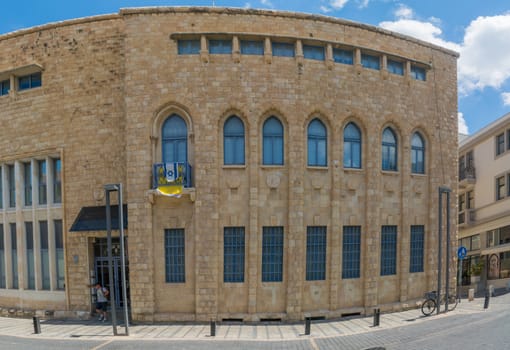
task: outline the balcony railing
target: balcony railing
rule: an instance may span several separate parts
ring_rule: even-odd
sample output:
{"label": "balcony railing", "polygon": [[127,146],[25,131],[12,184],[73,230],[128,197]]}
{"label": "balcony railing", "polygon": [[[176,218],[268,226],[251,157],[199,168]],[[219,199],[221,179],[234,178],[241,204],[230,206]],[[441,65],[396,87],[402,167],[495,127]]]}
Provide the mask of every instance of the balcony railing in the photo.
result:
{"label": "balcony railing", "polygon": [[465,166],[467,167],[460,168],[459,171],[459,180],[461,185],[472,184],[476,183],[476,172],[474,167],[472,166]]}
{"label": "balcony railing", "polygon": [[[155,163],[153,166],[153,190],[159,187],[168,186],[174,186],[182,184],[184,188],[189,188],[193,187],[192,178],[192,168],[190,164],[182,162],[176,163]],[[173,173],[176,168],[177,172]]]}
{"label": "balcony railing", "polygon": [[467,209],[458,213],[458,225],[463,226],[468,226],[473,224],[475,220],[475,211],[472,209]]}

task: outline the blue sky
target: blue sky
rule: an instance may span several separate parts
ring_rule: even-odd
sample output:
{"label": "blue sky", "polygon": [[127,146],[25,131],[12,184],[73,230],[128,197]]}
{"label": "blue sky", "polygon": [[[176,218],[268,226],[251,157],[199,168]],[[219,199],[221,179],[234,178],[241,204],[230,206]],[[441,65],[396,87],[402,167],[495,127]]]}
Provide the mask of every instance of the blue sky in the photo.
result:
{"label": "blue sky", "polygon": [[416,37],[455,50],[461,54],[458,64],[459,110],[459,131],[471,134],[510,111],[510,0],[401,0],[245,0],[241,1],[229,0],[186,0],[172,1],[152,0],[148,1],[136,0],[94,0],[80,1],[58,0],[19,0],[3,2],[0,14],[0,34],[47,23],[100,14],[117,13],[120,8],[131,7],[162,6],[204,6],[258,8],[312,13],[346,19],[381,27]]}

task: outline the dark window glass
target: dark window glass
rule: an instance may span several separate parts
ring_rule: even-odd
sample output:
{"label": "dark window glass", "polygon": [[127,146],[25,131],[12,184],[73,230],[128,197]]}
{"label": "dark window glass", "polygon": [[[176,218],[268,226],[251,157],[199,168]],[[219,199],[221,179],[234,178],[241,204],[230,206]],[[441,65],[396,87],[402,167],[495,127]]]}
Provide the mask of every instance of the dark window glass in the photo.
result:
{"label": "dark window glass", "polygon": [[342,265],[342,279],[360,278],[360,258],[361,236],[361,226],[343,226]]}
{"label": "dark window glass", "polygon": [[232,40],[209,40],[209,53],[212,54],[231,54],[232,52]]}
{"label": "dark window glass", "polygon": [[397,238],[397,226],[382,226],[381,243],[381,255],[380,272],[381,276],[390,275],[396,275],[396,260]]}
{"label": "dark window glass", "polygon": [[397,140],[395,134],[391,128],[386,128],[383,133],[382,144],[382,170],[389,171],[397,171]]}
{"label": "dark window glass", "polygon": [[361,133],[359,128],[353,123],[351,122],[347,124],[344,130],[344,158],[343,160],[344,168],[361,168]]}
{"label": "dark window glass", "polygon": [[411,65],[411,77],[416,80],[425,81],[426,79],[426,70],[423,68],[413,65]]}
{"label": "dark window glass", "polygon": [[34,73],[29,75],[19,77],[18,80],[18,90],[24,90],[33,88],[40,87],[42,83],[41,74],[39,71],[38,73]]}
{"label": "dark window glass", "polygon": [[49,270],[50,272],[49,261],[49,253],[48,230],[48,225],[47,221],[39,221],[40,241],[40,248],[41,266],[41,270],[42,290],[50,290],[50,275]]}
{"label": "dark window glass", "polygon": [[272,55],[274,56],[287,57],[294,57],[295,53],[294,44],[292,43],[272,42]]}
{"label": "dark window glass", "polygon": [[1,165],[0,166],[0,209],[3,209],[3,176],[3,169]]}
{"label": "dark window glass", "polygon": [[496,200],[500,200],[504,198],[505,196],[505,177],[503,176],[496,178]]}
{"label": "dark window glass", "polygon": [[9,195],[9,207],[11,208],[15,208],[16,206],[16,199],[15,178],[15,169],[14,165],[9,165],[7,166],[8,172],[7,176],[8,174]]}
{"label": "dark window glass", "polygon": [[59,159],[53,159],[53,202],[56,203],[61,203],[62,201],[61,186],[61,160]]}
{"label": "dark window glass", "polygon": [[18,267],[17,244],[17,232],[16,223],[10,223],[9,226],[10,226],[11,242],[11,267],[12,287],[13,289],[17,289],[19,288],[18,277]]}
{"label": "dark window glass", "polygon": [[2,289],[6,288],[6,275],[5,256],[5,250],[4,233],[4,229],[3,224],[0,223],[0,288]]}
{"label": "dark window glass", "polygon": [[26,263],[27,275],[28,289],[33,290],[35,289],[35,271],[34,250],[33,227],[32,222],[25,222],[26,247]]}
{"label": "dark window glass", "polygon": [[284,161],[284,137],[283,126],[281,123],[276,117],[272,116],[265,121],[263,127],[263,165],[283,165]]}
{"label": "dark window glass", "polygon": [[232,116],[227,119],[224,125],[224,165],[240,165],[245,164],[245,136],[244,125],[241,119],[236,116]]}
{"label": "dark window glass", "polygon": [[0,96],[8,94],[10,89],[10,80],[3,80],[5,81],[0,81]]}
{"label": "dark window glass", "polygon": [[167,283],[185,283],[185,250],[184,229],[165,229],[165,275]]}
{"label": "dark window glass", "polygon": [[185,122],[181,117],[176,114],[173,114],[165,120],[162,129],[162,149],[163,163],[169,163],[178,162],[187,163],[187,127]]}
{"label": "dark window glass", "polygon": [[201,45],[200,44],[200,40],[178,40],[178,54],[180,55],[199,54]]}
{"label": "dark window glass", "polygon": [[47,203],[47,176],[46,161],[44,160],[39,160],[38,163],[38,178],[39,200],[39,205],[43,205]]}
{"label": "dark window glass", "polygon": [[387,69],[390,73],[398,75],[404,75],[404,67],[403,62],[391,60],[387,60]]}
{"label": "dark window glass", "polygon": [[333,58],[335,62],[344,64],[353,65],[354,61],[353,59],[354,55],[352,50],[348,50],[336,48],[334,48],[333,51]]}
{"label": "dark window glass", "polygon": [[307,227],[306,264],[306,281],[319,280],[326,280],[326,246],[327,242],[326,231],[326,226],[316,226],[312,227]]}
{"label": "dark window glass", "polygon": [[411,142],[411,149],[412,173],[421,174],[425,174],[425,147],[423,139],[421,135],[417,131],[413,135]]}
{"label": "dark window glass", "polygon": [[235,282],[240,283],[244,282],[244,272],[245,250],[245,240],[244,227],[224,227],[224,283],[233,283]]}
{"label": "dark window glass", "polygon": [[375,56],[367,54],[361,54],[361,63],[364,68],[367,68],[376,70],[380,70],[380,58],[377,56]]}
{"label": "dark window glass", "polygon": [[262,257],[262,282],[281,282],[283,279],[283,243],[284,245],[283,227],[263,227]]}
{"label": "dark window glass", "polygon": [[316,118],[309,123],[308,130],[308,166],[327,166],[327,135],[326,128],[320,120]]}
{"label": "dark window glass", "polygon": [[264,53],[264,42],[262,41],[255,41],[241,40],[240,44],[241,54],[248,55],[263,55]]}
{"label": "dark window glass", "polygon": [[496,136],[496,155],[499,155],[505,152],[505,137],[504,133],[503,133]]}
{"label": "dark window glass", "polygon": [[65,276],[64,253],[64,240],[63,233],[62,220],[54,220],[55,245],[56,253],[56,271],[57,289],[62,290],[65,288]]}
{"label": "dark window glass", "polygon": [[309,59],[311,59],[323,61],[325,60],[325,52],[324,47],[320,46],[303,45],[303,50],[304,58]]}
{"label": "dark window glass", "polygon": [[424,225],[412,225],[411,228],[410,254],[410,273],[419,272],[424,272]]}
{"label": "dark window glass", "polygon": [[31,206],[32,204],[32,178],[31,167],[31,163],[25,163],[23,164],[24,174],[24,202],[25,206]]}

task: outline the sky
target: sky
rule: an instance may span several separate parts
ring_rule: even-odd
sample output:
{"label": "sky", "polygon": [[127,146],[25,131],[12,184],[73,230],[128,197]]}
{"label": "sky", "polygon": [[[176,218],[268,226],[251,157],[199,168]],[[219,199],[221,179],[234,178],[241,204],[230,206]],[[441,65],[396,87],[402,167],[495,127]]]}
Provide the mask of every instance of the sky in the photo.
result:
{"label": "sky", "polygon": [[510,111],[510,1],[506,0],[317,0],[169,0],[92,0],[80,1],[58,0],[18,0],[3,2],[0,14],[0,35],[6,33],[43,24],[77,18],[103,14],[118,13],[119,8],[159,6],[213,6],[279,10],[309,13],[345,19],[372,25],[411,36],[454,50],[460,54],[458,62],[458,101],[459,133],[472,134]]}

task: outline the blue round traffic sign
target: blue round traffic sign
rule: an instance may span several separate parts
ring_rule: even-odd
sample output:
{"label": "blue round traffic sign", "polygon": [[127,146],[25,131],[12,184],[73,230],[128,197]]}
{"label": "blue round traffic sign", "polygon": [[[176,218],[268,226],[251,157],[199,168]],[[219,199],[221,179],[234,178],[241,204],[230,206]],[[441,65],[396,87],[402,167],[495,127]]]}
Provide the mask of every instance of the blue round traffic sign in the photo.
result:
{"label": "blue round traffic sign", "polygon": [[467,254],[467,250],[466,247],[462,246],[461,245],[458,249],[457,254],[458,254],[458,258],[462,260],[463,259],[465,258]]}

